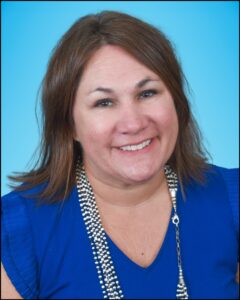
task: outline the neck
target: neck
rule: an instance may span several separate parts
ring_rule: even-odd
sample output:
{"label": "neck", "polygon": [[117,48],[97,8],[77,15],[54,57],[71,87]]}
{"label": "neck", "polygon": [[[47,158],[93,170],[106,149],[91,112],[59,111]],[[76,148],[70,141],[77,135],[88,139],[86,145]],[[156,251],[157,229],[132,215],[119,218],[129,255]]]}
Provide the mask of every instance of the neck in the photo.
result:
{"label": "neck", "polygon": [[166,193],[167,189],[167,182],[165,177],[164,170],[162,170],[152,178],[146,182],[139,184],[124,186],[117,186],[112,184],[111,182],[105,181],[101,178],[97,177],[93,172],[85,166],[86,173],[90,182],[91,186],[93,187],[94,193],[96,197],[96,201],[100,204],[111,207],[113,209],[115,208],[123,210],[126,209],[131,209],[144,207],[149,204],[157,198],[155,196],[162,192]]}

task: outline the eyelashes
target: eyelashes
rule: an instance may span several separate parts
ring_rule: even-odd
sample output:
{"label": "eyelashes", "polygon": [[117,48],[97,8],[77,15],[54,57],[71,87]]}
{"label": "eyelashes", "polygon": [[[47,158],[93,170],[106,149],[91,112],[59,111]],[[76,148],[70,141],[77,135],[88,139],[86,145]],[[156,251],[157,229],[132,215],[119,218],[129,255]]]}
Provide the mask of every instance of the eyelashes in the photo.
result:
{"label": "eyelashes", "polygon": [[[140,93],[139,94],[137,98],[141,100],[145,100],[146,99],[151,98],[158,94],[158,91],[154,89],[147,89],[149,90],[145,90]],[[100,99],[95,102],[94,107],[110,107],[114,104],[114,100],[111,98],[102,98],[104,99]]]}
{"label": "eyelashes", "polygon": [[113,105],[113,101],[111,99],[107,98],[103,99],[97,100],[94,106],[95,107],[108,107]]}
{"label": "eyelashes", "polygon": [[139,96],[140,98],[141,99],[148,98],[153,96],[157,94],[157,90],[151,89],[147,90],[145,90],[141,92]]}

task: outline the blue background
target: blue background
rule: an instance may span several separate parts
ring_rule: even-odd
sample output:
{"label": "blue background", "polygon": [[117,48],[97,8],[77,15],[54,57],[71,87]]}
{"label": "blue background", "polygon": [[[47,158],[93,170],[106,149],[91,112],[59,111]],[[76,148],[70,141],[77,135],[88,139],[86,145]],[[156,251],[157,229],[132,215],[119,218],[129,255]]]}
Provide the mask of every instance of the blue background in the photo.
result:
{"label": "blue background", "polygon": [[227,167],[235,167],[239,165],[238,155],[239,151],[238,103],[239,95],[238,81],[239,77],[239,11],[239,5],[237,1],[195,2],[141,1],[102,1],[94,2],[68,1],[42,2],[38,1],[28,2],[23,1],[17,2],[2,1],[2,101],[2,194],[8,193],[7,176],[14,171],[26,171],[29,167],[28,163],[37,145],[40,138],[35,112],[37,94],[51,51],[59,39],[78,18],[89,13],[94,13],[104,10],[117,10],[131,14],[148,22],[163,30],[173,43],[192,90],[190,97],[193,112],[203,132],[205,144],[212,156],[213,163]]}

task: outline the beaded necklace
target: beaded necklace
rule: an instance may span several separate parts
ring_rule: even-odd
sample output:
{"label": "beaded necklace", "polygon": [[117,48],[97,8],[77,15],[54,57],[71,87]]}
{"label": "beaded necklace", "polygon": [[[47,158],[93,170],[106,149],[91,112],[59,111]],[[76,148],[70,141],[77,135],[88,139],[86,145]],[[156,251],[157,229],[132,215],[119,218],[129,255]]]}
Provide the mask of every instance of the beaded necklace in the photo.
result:
{"label": "beaded necklace", "polygon": [[[124,299],[124,295],[122,290],[112,261],[110,252],[106,237],[106,234],[103,227],[93,191],[93,190],[87,178],[84,167],[78,160],[76,168],[76,180],[79,200],[83,218],[91,245],[95,264],[104,299]],[[173,206],[174,214],[172,218],[172,222],[175,226],[178,264],[179,275],[176,293],[176,299],[188,299],[188,295],[187,288],[184,281],[182,265],[180,248],[179,225],[179,218],[177,212],[176,200],[177,186],[177,175],[168,164],[164,169]]]}

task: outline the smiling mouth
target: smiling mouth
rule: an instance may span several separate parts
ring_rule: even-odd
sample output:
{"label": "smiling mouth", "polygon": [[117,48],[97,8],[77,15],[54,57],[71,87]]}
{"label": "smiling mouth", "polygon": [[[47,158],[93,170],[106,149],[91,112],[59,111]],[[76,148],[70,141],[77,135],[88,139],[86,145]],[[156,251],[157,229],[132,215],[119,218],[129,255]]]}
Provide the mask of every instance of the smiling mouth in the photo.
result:
{"label": "smiling mouth", "polygon": [[136,151],[141,150],[145,148],[151,144],[152,140],[153,139],[149,139],[139,144],[131,145],[124,146],[119,148],[120,149],[124,151]]}

